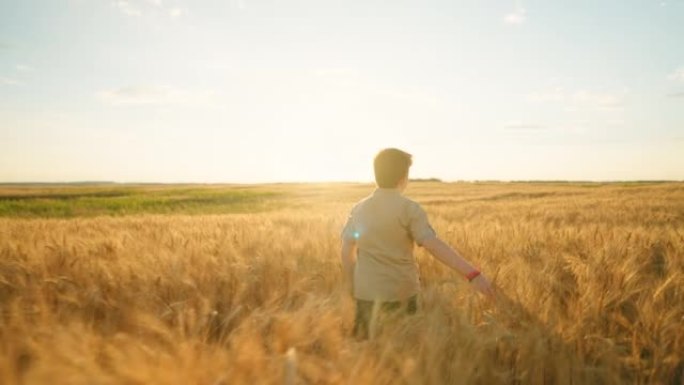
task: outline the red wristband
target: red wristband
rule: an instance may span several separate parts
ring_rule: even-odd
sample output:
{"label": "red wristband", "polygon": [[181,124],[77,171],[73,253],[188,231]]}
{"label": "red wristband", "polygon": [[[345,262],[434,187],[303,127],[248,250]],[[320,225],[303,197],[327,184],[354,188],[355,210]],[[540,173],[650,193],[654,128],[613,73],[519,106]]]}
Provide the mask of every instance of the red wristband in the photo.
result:
{"label": "red wristband", "polygon": [[473,270],[465,276],[468,281],[470,282],[481,274],[481,272],[477,270]]}

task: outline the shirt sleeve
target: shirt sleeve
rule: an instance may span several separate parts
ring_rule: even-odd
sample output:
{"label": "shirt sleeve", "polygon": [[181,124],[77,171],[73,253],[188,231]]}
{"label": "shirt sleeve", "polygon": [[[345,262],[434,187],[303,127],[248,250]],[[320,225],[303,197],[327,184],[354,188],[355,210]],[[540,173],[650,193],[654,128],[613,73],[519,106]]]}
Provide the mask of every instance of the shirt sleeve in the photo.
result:
{"label": "shirt sleeve", "polygon": [[350,213],[342,230],[341,235],[341,239],[344,241],[348,241],[355,242],[358,238],[358,233],[355,227],[354,209],[352,209],[351,213]]}
{"label": "shirt sleeve", "polygon": [[436,237],[436,233],[430,224],[426,212],[419,204],[414,202],[410,207],[409,214],[409,230],[412,238],[418,245],[422,245],[423,242],[431,238]]}

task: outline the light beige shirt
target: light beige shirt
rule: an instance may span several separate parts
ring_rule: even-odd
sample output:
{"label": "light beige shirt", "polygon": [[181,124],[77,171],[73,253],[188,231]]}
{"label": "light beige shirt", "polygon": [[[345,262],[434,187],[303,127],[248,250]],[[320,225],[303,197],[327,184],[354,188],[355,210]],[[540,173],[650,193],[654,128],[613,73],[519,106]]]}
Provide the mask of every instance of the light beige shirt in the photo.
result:
{"label": "light beige shirt", "polygon": [[398,190],[378,188],[371,195],[357,203],[353,208],[342,232],[342,239],[356,243],[358,247],[353,283],[355,298],[364,300],[396,301],[405,299],[418,293],[420,286],[417,264],[413,255],[414,242],[420,245],[423,241],[436,236],[435,232],[429,223],[426,213],[419,204],[403,196]]}

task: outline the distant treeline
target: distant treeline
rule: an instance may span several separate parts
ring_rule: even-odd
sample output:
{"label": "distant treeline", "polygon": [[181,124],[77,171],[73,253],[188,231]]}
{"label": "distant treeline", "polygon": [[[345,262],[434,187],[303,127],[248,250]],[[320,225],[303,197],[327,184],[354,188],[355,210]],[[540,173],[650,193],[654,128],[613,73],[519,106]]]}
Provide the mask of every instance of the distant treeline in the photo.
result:
{"label": "distant treeline", "polygon": [[91,186],[108,185],[123,184],[118,182],[108,181],[76,181],[74,182],[0,182],[0,186],[64,186]]}
{"label": "distant treeline", "polygon": [[620,181],[622,180],[601,181],[579,180],[513,180],[509,181],[493,180],[481,180],[463,181],[459,180],[458,183],[464,182],[469,183],[518,183],[541,184],[647,184],[670,183],[679,183],[684,181],[672,180],[628,180]]}
{"label": "distant treeline", "polygon": [[443,181],[441,179],[437,178],[410,178],[409,180],[412,182],[426,182],[443,183]]}

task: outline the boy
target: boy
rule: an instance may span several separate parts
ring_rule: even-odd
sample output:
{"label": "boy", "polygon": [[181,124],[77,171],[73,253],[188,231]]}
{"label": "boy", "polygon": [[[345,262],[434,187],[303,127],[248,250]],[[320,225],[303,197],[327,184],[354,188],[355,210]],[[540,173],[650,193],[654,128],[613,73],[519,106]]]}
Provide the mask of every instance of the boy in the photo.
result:
{"label": "boy", "polygon": [[395,148],[388,148],[379,152],[374,159],[375,178],[378,188],[369,196],[354,206],[342,232],[341,257],[345,279],[353,286],[353,295],[356,300],[356,311],[354,333],[359,339],[367,338],[370,320],[375,300],[383,310],[390,310],[405,306],[408,313],[414,313],[417,307],[416,298],[420,288],[417,266],[413,256],[413,242],[425,248],[440,261],[464,275],[475,289],[491,298],[495,294],[489,281],[456,251],[439,239],[429,223],[426,213],[420,205],[402,195],[408,183],[408,170],[412,163],[410,154]]}

